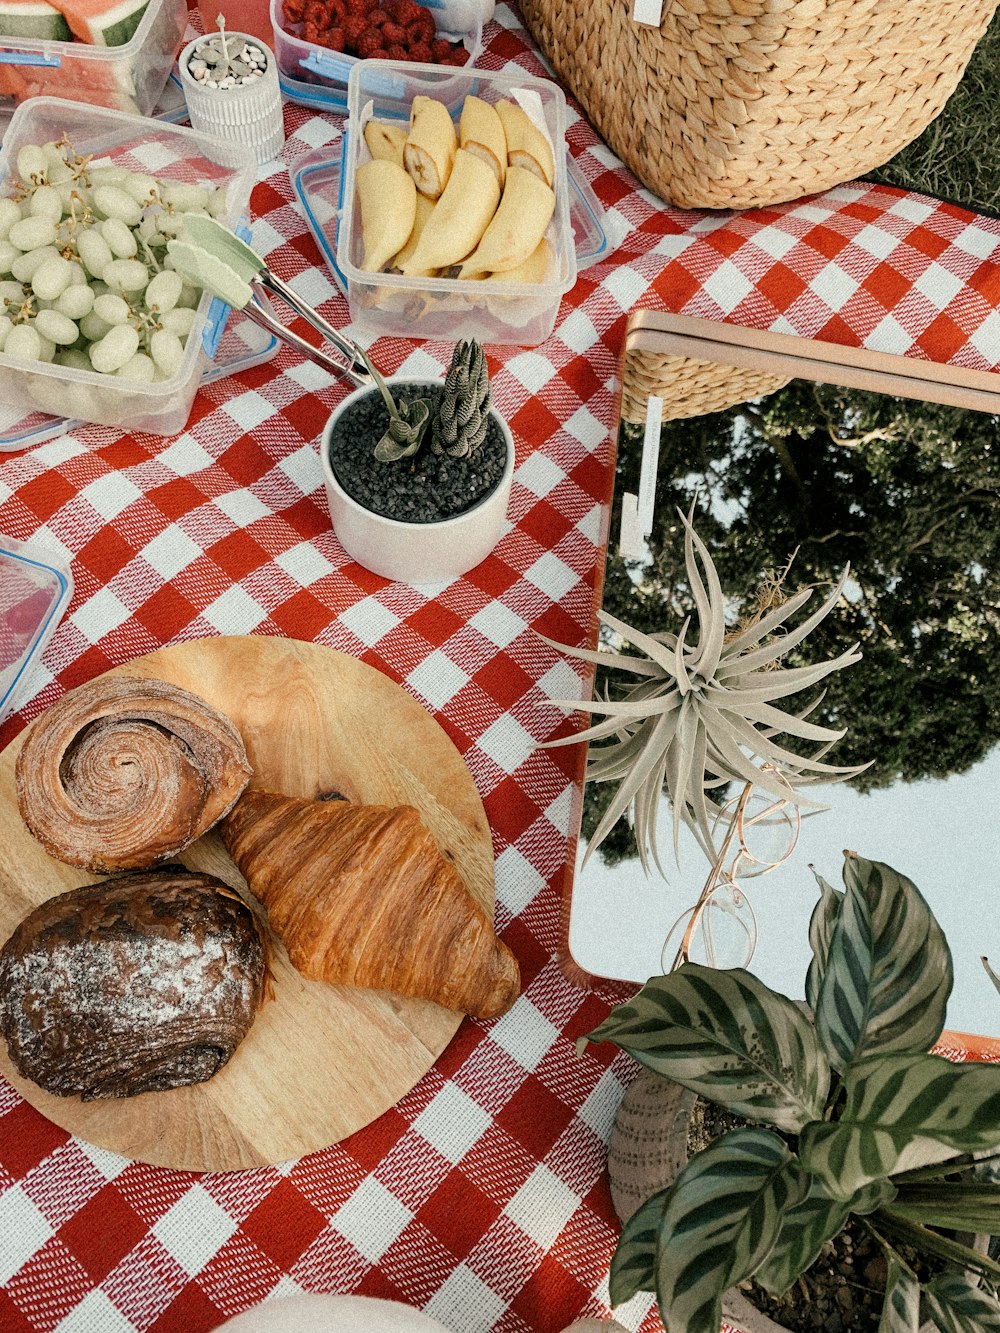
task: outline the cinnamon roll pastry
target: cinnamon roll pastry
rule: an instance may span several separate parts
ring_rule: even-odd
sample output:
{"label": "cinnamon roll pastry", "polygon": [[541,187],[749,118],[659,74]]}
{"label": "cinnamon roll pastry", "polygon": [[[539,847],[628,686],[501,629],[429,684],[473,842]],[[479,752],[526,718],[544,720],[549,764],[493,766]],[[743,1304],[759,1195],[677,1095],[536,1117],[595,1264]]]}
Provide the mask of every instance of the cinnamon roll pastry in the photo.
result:
{"label": "cinnamon roll pastry", "polygon": [[91,1099],[129,1096],[205,1081],[226,1064],[251,1026],[263,996],[267,970],[265,948],[257,919],[238,894],[210,875],[189,873],[179,866],[126,875],[66,892],[43,903],[21,922],[0,952],[0,1027],[18,1072],[53,1094]]}
{"label": "cinnamon roll pastry", "polygon": [[147,868],[173,857],[208,830],[232,807],[252,775],[242,738],[231,721],[198,696],[165,681],[103,676],[68,693],[31,724],[16,763],[17,800],[24,823],[46,851],[64,862],[97,872]]}
{"label": "cinnamon roll pastry", "polygon": [[416,810],[408,806],[389,807],[293,798],[256,790],[246,792],[222,824],[222,839],[257,899],[267,908],[270,927],[287,948],[292,964],[306,976],[331,983],[368,987],[426,999],[475,1016],[489,1018],[509,1010],[520,990],[519,968],[513,954],[495,935],[492,920],[472,897],[452,863],[441,852]]}

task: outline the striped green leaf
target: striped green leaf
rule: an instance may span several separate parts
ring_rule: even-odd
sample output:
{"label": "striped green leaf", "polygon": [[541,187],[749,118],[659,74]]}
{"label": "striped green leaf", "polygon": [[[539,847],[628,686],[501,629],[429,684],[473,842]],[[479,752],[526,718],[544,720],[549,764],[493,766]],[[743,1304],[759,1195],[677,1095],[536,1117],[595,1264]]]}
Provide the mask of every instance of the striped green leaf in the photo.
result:
{"label": "striped green leaf", "polygon": [[889,1262],[885,1295],[878,1333],[919,1333],[920,1323],[920,1287],[915,1275],[893,1255]]}
{"label": "striped green leaf", "polygon": [[849,1214],[866,1215],[894,1197],[896,1188],[888,1181],[877,1181],[866,1187],[850,1200],[833,1199],[816,1177],[810,1177],[808,1194],[785,1213],[777,1240],[771,1252],[755,1276],[757,1281],[775,1296],[782,1296],[815,1260],[825,1242],[840,1232]]}
{"label": "striped green leaf", "polygon": [[840,1121],[811,1123],[800,1132],[799,1153],[805,1166],[820,1177],[832,1197],[847,1199],[866,1183],[891,1174],[945,1160],[960,1153],[988,1149],[1000,1143],[1000,1065],[955,1063],[934,1055],[881,1055],[852,1065],[845,1076],[846,1101]]}
{"label": "striped green leaf", "polygon": [[935,1278],[923,1288],[927,1311],[934,1326],[942,1333],[997,1333],[1000,1329],[1000,1303],[964,1274],[946,1273]]}
{"label": "striped green leaf", "polygon": [[897,1196],[892,1204],[892,1213],[922,1224],[952,1230],[1000,1234],[1000,1186],[961,1181],[951,1181],[946,1183],[900,1186]]}
{"label": "striped green leaf", "polygon": [[803,1198],[809,1187],[808,1177],[782,1140],[766,1129],[745,1128],[728,1133],[691,1159],[676,1179],[664,1213],[659,1242],[657,1297],[664,1326],[689,1333],[720,1333],[723,1294],[736,1283],[753,1274],[765,1260],[780,1231],[783,1215]]}
{"label": "striped green leaf", "polygon": [[836,889],[820,876],[816,875],[820,891],[820,897],[810,919],[809,938],[813,956],[808,968],[805,986],[806,1001],[814,1011],[818,1003],[820,987],[825,970],[831,941],[840,912],[844,895],[842,891]]}
{"label": "striped green leaf", "polygon": [[952,986],[952,960],[943,932],[916,886],[888,866],[849,854],[845,857],[844,876],[846,889],[832,934],[814,1008],[817,1033],[832,1063],[843,1072],[853,1062],[879,1052],[927,1052],[943,1031],[946,1001]]}
{"label": "striped green leaf", "polygon": [[743,969],[719,970],[688,963],[670,975],[652,978],[631,1001],[617,1006],[588,1039],[613,1041],[646,1067],[743,1116],[793,1132],[822,1115],[831,1072],[809,1020],[792,1001],[776,994]]}
{"label": "striped green leaf", "polygon": [[667,1197],[673,1186],[652,1195],[625,1223],[610,1266],[609,1288],[612,1307],[623,1304],[640,1291],[654,1291],[656,1286],[656,1261],[658,1236]]}

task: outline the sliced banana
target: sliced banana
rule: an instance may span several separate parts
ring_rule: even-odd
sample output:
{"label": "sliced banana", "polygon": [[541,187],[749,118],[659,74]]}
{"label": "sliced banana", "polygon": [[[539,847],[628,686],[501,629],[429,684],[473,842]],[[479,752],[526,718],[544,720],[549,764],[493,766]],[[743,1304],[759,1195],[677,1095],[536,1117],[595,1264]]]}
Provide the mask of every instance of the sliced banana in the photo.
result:
{"label": "sliced banana", "polygon": [[517,166],[532,173],[549,186],[553,185],[555,172],[552,148],[548,138],[534,123],[521,106],[505,98],[495,105],[506,136],[509,166]]}
{"label": "sliced banana", "polygon": [[459,142],[461,147],[481,158],[494,170],[500,190],[504,187],[508,151],[506,137],[500,117],[492,105],[473,95],[465,97],[459,124]]}
{"label": "sliced banana", "polygon": [[404,165],[420,193],[432,199],[439,198],[448,184],[458,145],[455,127],[450,114],[442,102],[419,94],[413,99],[409,131],[404,148]]}
{"label": "sliced banana", "polygon": [[404,169],[404,148],[407,138],[407,131],[402,125],[372,119],[365,125],[364,138],[373,159],[391,161]]}

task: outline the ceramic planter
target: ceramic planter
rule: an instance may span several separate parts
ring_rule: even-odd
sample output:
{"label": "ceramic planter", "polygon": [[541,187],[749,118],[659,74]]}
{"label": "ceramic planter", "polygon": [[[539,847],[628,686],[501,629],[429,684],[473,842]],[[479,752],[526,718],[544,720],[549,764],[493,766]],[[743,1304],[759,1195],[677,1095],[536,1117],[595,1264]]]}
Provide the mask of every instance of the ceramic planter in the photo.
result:
{"label": "ceramic planter", "polygon": [[[332,413],[321,438],[320,455],[333,529],[348,555],[366,568],[387,578],[413,584],[444,582],[461,576],[487,557],[504,532],[515,462],[513,438],[506,423],[492,407],[491,415],[502,431],[506,445],[506,457],[502,475],[495,488],[470,508],[454,516],[431,523],[405,522],[389,518],[363,506],[345,491],[335,475],[330,459],[330,438],[337,423],[349,409],[367,395],[379,393],[376,388],[363,387],[349,394]],[[390,392],[395,386],[434,383],[412,377],[396,377],[388,381]]]}
{"label": "ceramic planter", "polygon": [[235,1317],[220,1327],[217,1333],[370,1333],[377,1329],[381,1333],[449,1333],[444,1325],[417,1310],[396,1302],[368,1297],[302,1294],[287,1298],[265,1302]]}
{"label": "ceramic planter", "polygon": [[[623,1223],[651,1195],[669,1186],[687,1160],[688,1123],[696,1101],[695,1094],[644,1069],[627,1089],[618,1111],[609,1142],[608,1166],[613,1203],[620,1219]],[[723,1299],[723,1312],[727,1319],[748,1333],[790,1333],[787,1329],[761,1312],[745,1297],[734,1288]],[[990,1237],[983,1235],[969,1239],[976,1248],[985,1251]],[[921,1326],[920,1333],[934,1333],[934,1327],[929,1322]]]}

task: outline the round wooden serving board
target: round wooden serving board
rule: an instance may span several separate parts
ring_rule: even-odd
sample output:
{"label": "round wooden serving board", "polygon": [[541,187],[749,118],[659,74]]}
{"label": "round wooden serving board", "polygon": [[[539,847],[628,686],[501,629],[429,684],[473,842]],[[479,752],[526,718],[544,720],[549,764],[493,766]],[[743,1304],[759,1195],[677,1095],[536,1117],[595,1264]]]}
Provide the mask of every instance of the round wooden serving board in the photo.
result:
{"label": "round wooden serving board", "polygon": [[[360,1129],[397,1102],[426,1073],[456,1031],[463,1016],[429,1002],[303,979],[280,947],[274,951],[275,997],[263,1006],[250,1032],[227,1065],[207,1083],[120,1100],[83,1101],[50,1095],[15,1071],[0,1040],[0,1072],[45,1116],[85,1140],[142,1162],[188,1170],[234,1170],[281,1162],[324,1148]],[[209,638],[176,645],[138,659],[108,674],[160,678],[197,693],[233,720],[243,735],[254,774],[250,784],[308,798],[331,790],[367,803],[414,805],[478,901],[492,913],[494,888],[491,836],[480,799],[465,763],[438,723],[398,685],[363,662],[319,645],[262,636]],[[48,857],[22,824],[16,801],[13,773],[21,736],[0,757],[0,940],[6,940],[21,919],[41,901],[98,878]],[[177,858],[193,869],[213,873],[245,894],[247,886],[213,832]]]}

